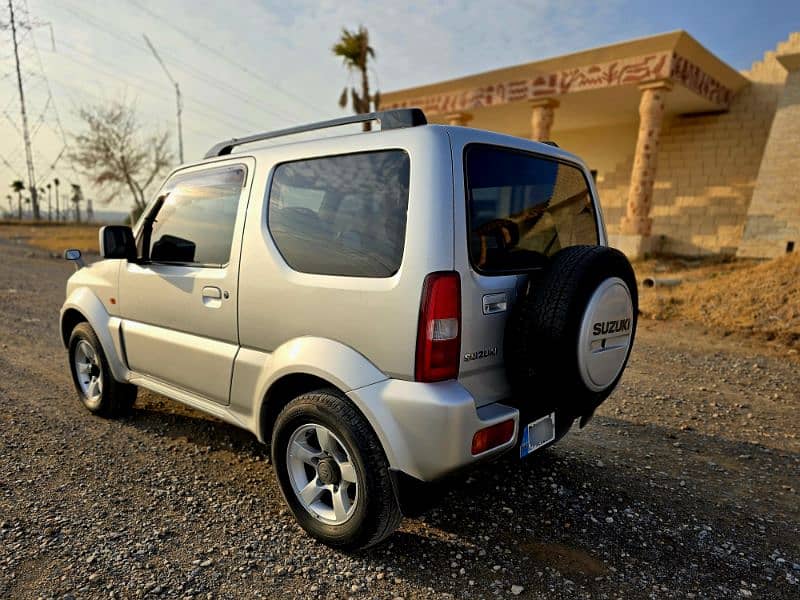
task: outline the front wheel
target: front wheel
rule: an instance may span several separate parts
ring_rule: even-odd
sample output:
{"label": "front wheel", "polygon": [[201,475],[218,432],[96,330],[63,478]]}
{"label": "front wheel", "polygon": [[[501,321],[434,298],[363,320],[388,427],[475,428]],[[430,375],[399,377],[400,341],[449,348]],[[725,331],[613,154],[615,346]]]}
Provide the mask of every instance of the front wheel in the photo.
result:
{"label": "front wheel", "polygon": [[92,413],[107,417],[115,417],[124,414],[130,410],[136,398],[137,388],[132,385],[118,382],[113,378],[105,355],[96,334],[89,324],[85,322],[77,325],[71,333],[69,344],[69,362],[74,385],[82,404]]}
{"label": "front wheel", "polygon": [[345,550],[358,550],[377,544],[393,532],[400,523],[401,515],[387,461],[377,437],[366,420],[351,403],[336,390],[322,390],[302,395],[288,404],[278,416],[272,436],[272,459],[283,496],[298,522],[310,535],[328,545]]}

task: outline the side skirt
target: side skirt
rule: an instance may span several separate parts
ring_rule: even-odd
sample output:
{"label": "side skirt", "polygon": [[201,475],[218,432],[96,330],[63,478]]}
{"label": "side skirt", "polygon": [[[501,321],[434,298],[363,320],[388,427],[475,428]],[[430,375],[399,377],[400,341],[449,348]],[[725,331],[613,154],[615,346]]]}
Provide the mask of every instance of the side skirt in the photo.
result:
{"label": "side skirt", "polygon": [[233,412],[227,407],[157,379],[139,373],[131,372],[128,382],[167,397],[195,409],[220,419],[228,423],[256,434],[252,421],[237,413]]}

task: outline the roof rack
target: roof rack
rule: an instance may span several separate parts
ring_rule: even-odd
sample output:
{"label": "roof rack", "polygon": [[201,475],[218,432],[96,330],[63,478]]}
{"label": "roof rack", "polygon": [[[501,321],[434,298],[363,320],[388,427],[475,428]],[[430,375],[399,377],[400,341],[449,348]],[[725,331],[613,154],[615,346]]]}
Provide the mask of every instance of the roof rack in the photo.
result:
{"label": "roof rack", "polygon": [[398,129],[418,126],[427,124],[427,120],[422,110],[418,108],[406,108],[366,113],[279,130],[261,133],[241,138],[235,138],[215,144],[206,154],[204,158],[208,158],[230,154],[234,147],[244,144],[306,132],[376,120],[381,123],[381,130]]}

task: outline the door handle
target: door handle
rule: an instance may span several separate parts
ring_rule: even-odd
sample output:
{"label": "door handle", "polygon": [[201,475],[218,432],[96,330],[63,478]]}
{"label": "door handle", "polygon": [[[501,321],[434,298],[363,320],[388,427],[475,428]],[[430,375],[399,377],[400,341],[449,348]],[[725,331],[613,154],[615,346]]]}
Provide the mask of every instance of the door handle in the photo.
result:
{"label": "door handle", "polygon": [[202,302],[205,307],[214,309],[218,309],[222,307],[222,299],[223,295],[221,289],[215,286],[206,286],[202,288]]}
{"label": "door handle", "polygon": [[213,286],[205,286],[202,290],[202,294],[203,298],[214,299],[222,299],[222,292],[220,288]]}
{"label": "door handle", "polygon": [[483,315],[493,314],[506,311],[508,304],[507,294],[504,291],[503,293],[487,294],[483,296],[482,309]]}

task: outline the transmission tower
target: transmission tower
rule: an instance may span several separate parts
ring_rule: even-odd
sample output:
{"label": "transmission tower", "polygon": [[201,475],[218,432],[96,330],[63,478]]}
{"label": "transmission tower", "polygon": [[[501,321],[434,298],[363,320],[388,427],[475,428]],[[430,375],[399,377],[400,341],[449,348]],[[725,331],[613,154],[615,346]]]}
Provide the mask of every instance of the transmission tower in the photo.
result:
{"label": "transmission tower", "polygon": [[12,37],[18,87],[23,135],[27,168],[28,182],[29,191],[30,191],[34,219],[38,220],[40,216],[39,212],[38,195],[36,180],[34,170],[34,166],[25,100],[21,66],[20,65],[19,50],[13,0],[8,0],[9,11],[10,15],[10,26]]}

